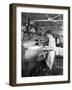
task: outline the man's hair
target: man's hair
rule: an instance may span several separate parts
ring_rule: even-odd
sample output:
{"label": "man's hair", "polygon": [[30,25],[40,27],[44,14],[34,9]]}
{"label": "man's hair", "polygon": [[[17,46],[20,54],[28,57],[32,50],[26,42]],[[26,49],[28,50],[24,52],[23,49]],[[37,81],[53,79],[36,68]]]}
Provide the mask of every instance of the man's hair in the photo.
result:
{"label": "man's hair", "polygon": [[51,30],[49,30],[48,29],[47,34],[52,34]]}

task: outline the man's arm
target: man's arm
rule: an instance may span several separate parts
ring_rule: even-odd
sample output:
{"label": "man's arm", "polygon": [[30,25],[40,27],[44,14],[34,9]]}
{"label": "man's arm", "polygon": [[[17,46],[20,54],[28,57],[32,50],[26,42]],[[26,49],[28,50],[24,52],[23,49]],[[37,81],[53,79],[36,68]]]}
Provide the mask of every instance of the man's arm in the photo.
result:
{"label": "man's arm", "polygon": [[49,41],[49,46],[46,46],[42,49],[45,50],[53,51],[57,48],[56,47],[55,39],[53,39]]}

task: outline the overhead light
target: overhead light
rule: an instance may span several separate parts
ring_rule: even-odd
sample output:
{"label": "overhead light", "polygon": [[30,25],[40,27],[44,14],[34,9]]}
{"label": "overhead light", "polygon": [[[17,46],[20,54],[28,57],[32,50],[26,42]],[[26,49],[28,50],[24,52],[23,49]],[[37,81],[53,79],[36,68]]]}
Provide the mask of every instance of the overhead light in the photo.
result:
{"label": "overhead light", "polygon": [[50,18],[47,19],[50,21],[52,21],[52,19]]}

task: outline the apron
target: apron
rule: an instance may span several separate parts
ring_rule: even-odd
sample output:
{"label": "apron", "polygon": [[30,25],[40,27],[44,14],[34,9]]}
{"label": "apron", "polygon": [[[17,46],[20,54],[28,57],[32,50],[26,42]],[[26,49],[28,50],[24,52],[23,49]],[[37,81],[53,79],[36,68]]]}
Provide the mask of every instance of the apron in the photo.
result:
{"label": "apron", "polygon": [[50,69],[52,69],[53,63],[54,63],[55,51],[49,51],[46,61],[47,64]]}

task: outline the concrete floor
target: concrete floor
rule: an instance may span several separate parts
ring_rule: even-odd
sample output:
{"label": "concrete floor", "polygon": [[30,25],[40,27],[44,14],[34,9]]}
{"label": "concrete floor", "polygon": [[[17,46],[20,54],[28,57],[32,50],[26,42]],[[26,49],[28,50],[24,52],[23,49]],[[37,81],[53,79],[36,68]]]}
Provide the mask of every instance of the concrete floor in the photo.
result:
{"label": "concrete floor", "polygon": [[63,75],[63,58],[61,57],[56,57],[54,63],[52,70],[49,70],[49,69],[45,62],[44,61],[38,62],[34,63],[36,62],[30,61],[29,62],[27,61],[23,62],[22,65],[22,77],[26,77],[35,76],[43,76],[56,75]]}

